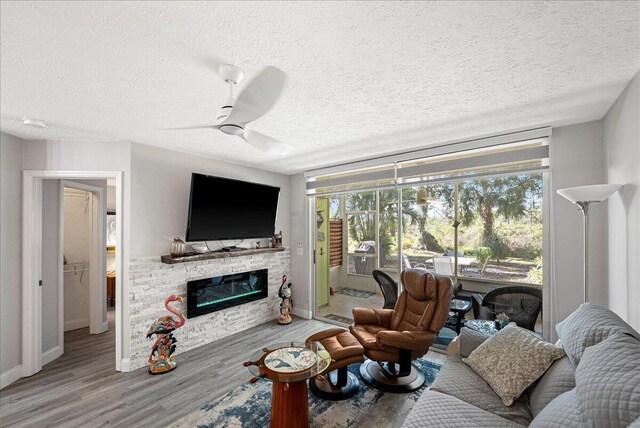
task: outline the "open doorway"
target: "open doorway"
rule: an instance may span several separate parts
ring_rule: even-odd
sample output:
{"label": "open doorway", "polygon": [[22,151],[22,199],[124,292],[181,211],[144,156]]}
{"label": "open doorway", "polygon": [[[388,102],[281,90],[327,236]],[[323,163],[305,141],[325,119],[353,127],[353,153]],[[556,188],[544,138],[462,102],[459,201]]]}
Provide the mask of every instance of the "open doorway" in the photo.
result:
{"label": "open doorway", "polygon": [[25,253],[23,259],[24,284],[23,289],[23,376],[30,376],[40,371],[45,364],[75,364],[91,355],[91,366],[100,358],[102,367],[122,371],[122,304],[121,300],[122,244],[121,210],[122,188],[122,176],[120,172],[95,172],[87,173],[52,171],[24,171],[24,219]]}
{"label": "open doorway", "polygon": [[[80,349],[87,351],[99,344],[102,350],[106,347],[115,348],[114,322],[115,318],[114,309],[105,298],[108,280],[106,264],[107,258],[107,180],[73,180],[46,179],[42,182],[42,226],[41,230],[42,312],[42,365],[50,364],[65,355],[60,364],[74,361],[73,351]],[[89,335],[100,335],[109,331],[111,323],[111,334],[103,334],[101,340],[89,339]],[[112,288],[111,304],[115,303],[115,287]],[[92,353],[99,356],[105,352],[101,351]],[[116,368],[112,357],[109,362]]]}
{"label": "open doorway", "polygon": [[[352,312],[355,307],[383,308],[384,298],[381,290],[372,275],[377,263],[376,243],[379,238],[377,217],[367,210],[366,202],[362,202],[360,206],[356,206],[357,201],[342,194],[317,197],[314,200],[316,224],[315,233],[315,316],[329,322],[348,326],[353,323]],[[397,275],[393,257],[385,255],[388,266],[383,266],[393,275]],[[374,208],[377,202],[368,201]]]}

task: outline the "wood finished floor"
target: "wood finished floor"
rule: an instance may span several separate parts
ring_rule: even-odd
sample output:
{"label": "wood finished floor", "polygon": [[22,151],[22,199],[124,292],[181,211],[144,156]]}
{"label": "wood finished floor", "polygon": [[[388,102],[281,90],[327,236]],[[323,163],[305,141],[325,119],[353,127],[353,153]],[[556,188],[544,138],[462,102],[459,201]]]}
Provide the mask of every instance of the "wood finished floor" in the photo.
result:
{"label": "wood finished floor", "polygon": [[108,332],[100,335],[88,335],[88,329],[79,329],[65,333],[65,354],[57,360],[45,366],[41,372],[29,378],[24,378],[0,391],[0,427],[96,427],[103,426],[126,427],[158,427],[165,426],[249,380],[252,376],[242,364],[254,350],[274,342],[304,339],[314,333],[331,326],[319,321],[296,318],[290,326],[281,326],[274,322],[261,325],[177,356],[179,366],[174,372],[158,376],[150,376],[144,368],[128,373],[115,372],[115,334],[112,322]]}
{"label": "wood finished floor", "polygon": [[[252,376],[242,365],[255,350],[270,343],[293,340],[303,340],[311,334],[335,326],[318,321],[295,318],[290,326],[280,326],[275,321],[261,325],[177,356],[178,368],[173,372],[158,376],[149,375],[145,368],[127,373],[115,372],[114,327],[112,320],[108,332],[100,335],[89,335],[87,328],[65,333],[65,354],[57,360],[45,366],[41,372],[29,378],[24,378],[0,391],[0,427],[164,427],[249,380]],[[443,355],[430,351],[425,358],[440,364],[447,358]]]}

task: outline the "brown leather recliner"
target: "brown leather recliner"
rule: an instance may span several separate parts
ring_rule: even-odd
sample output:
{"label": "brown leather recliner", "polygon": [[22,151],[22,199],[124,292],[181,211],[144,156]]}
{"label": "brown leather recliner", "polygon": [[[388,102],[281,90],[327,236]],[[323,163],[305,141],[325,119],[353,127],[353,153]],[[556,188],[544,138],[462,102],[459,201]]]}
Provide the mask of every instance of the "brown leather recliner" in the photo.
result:
{"label": "brown leather recliner", "polygon": [[366,356],[370,359],[361,365],[360,372],[364,379],[375,386],[385,390],[409,392],[418,388],[424,383],[424,376],[421,370],[413,365],[410,361],[424,356],[435,340],[437,333],[444,325],[448,317],[452,295],[452,281],[449,277],[421,269],[407,269],[401,273],[401,281],[404,287],[393,310],[389,309],[353,308],[354,325],[350,327],[350,331],[364,347]]}

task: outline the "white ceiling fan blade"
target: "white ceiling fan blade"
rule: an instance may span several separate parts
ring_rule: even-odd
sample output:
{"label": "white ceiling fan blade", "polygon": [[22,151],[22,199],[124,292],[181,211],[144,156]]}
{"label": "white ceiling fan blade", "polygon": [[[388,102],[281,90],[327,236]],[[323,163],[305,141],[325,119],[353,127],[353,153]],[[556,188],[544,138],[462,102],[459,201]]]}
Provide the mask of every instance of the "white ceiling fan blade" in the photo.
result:
{"label": "white ceiling fan blade", "polygon": [[272,66],[268,66],[263,69],[253,80],[249,82],[242,92],[238,95],[233,108],[229,116],[222,122],[227,124],[253,121],[266,114],[274,105],[278,99],[287,79],[287,75],[281,70]]}
{"label": "white ceiling fan blade", "polygon": [[241,137],[250,144],[262,151],[270,154],[281,155],[288,154],[293,148],[293,147],[279,141],[259,132],[246,129]]}
{"label": "white ceiling fan blade", "polygon": [[206,128],[215,129],[219,129],[219,125],[217,124],[200,124],[202,125],[197,125],[181,127],[165,128],[163,129],[166,130],[182,130],[201,129],[208,129]]}

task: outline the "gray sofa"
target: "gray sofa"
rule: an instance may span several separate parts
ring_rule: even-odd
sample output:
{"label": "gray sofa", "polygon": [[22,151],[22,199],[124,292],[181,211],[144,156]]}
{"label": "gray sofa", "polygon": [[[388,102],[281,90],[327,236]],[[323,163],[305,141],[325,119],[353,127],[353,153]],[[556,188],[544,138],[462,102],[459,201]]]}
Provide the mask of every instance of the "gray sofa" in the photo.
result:
{"label": "gray sofa", "polygon": [[483,379],[461,360],[466,357],[490,336],[463,327],[459,338],[450,345],[447,360],[431,387],[421,395],[402,425],[407,428],[430,427],[517,427],[521,426],[542,427],[620,427],[629,426],[640,427],[640,334],[611,311],[599,305],[586,303],[555,327],[567,356],[556,361],[512,406],[506,407],[500,398]]}

